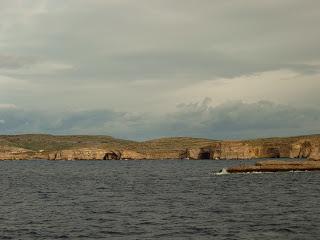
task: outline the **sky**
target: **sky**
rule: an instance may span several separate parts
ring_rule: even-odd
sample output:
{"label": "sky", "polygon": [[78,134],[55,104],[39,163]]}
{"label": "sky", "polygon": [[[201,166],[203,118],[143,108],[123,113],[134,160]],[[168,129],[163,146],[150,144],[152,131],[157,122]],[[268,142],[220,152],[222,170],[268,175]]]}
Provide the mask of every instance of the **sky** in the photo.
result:
{"label": "sky", "polygon": [[0,134],[38,133],[63,134],[98,134],[140,140],[169,136],[188,136],[218,139],[242,139],[247,138],[315,134],[320,132],[320,27],[320,2],[316,0],[271,0],[265,1],[247,0],[26,0],[0,0]]}

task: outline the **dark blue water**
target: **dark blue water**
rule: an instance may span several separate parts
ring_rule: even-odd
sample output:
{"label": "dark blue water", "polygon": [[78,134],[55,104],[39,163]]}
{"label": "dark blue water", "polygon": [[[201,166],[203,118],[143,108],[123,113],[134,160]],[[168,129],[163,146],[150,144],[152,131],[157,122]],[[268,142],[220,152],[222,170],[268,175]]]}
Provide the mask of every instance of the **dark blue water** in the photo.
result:
{"label": "dark blue water", "polygon": [[180,239],[316,239],[320,237],[320,172],[272,173],[256,174],[214,175],[213,172],[230,165],[237,165],[240,161],[160,161],[0,161],[0,239]]}

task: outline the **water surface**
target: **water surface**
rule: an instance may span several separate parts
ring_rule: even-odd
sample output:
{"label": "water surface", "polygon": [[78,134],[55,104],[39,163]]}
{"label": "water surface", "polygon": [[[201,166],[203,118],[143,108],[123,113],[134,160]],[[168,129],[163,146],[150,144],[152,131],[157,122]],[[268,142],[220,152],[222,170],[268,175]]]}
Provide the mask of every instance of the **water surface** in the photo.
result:
{"label": "water surface", "polygon": [[0,161],[0,239],[170,239],[315,239],[320,236],[320,203],[319,199],[320,187],[320,172],[300,172],[222,175],[218,176],[213,173],[226,166],[237,165],[241,161],[214,161],[163,160],[159,161]]}

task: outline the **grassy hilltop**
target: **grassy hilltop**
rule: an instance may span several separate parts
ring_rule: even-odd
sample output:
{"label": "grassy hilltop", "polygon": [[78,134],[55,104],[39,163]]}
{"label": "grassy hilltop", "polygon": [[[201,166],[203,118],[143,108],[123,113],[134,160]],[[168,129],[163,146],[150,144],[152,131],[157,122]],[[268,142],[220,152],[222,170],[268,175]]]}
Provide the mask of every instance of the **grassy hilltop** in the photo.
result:
{"label": "grassy hilltop", "polygon": [[[127,149],[138,150],[141,152],[152,149],[165,150],[185,149],[191,147],[196,148],[210,145],[222,141],[202,138],[182,137],[168,137],[150,140],[141,142],[129,140],[120,139],[109,136],[97,135],[64,135],[34,134],[23,134],[21,135],[0,135],[0,146],[4,146],[17,147],[37,151],[41,150],[50,151],[75,148],[76,147],[99,147],[103,148],[105,147],[113,149]],[[265,142],[288,142],[295,141],[303,137],[314,138],[319,138],[320,135],[309,135],[309,136],[264,138],[246,140],[242,140],[241,142],[255,145]],[[233,142],[230,140],[226,140],[225,142]]]}
{"label": "grassy hilltop", "polygon": [[127,149],[138,150],[141,152],[148,149],[171,150],[192,147],[199,147],[212,144],[217,141],[207,139],[183,137],[163,138],[141,142],[114,138],[110,136],[73,135],[61,136],[42,134],[26,134],[22,135],[0,135],[0,146],[6,146],[17,147],[37,151],[41,150],[50,151],[74,148],[75,147],[105,147],[115,149]]}

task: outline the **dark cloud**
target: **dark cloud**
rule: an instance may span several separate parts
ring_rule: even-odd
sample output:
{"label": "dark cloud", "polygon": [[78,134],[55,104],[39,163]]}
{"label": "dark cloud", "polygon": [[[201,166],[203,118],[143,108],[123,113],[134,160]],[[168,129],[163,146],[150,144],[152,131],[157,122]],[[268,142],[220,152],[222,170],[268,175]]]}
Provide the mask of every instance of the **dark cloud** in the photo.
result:
{"label": "dark cloud", "polygon": [[213,138],[249,138],[266,136],[293,135],[316,133],[319,129],[320,111],[313,109],[299,109],[284,105],[278,105],[270,102],[264,101],[249,104],[241,102],[230,102],[213,107],[209,105],[210,99],[205,99],[202,103],[181,104],[174,113],[159,116],[147,114],[133,114],[108,110],[73,112],[75,113],[52,113],[29,111],[18,109],[4,109],[0,110],[0,129],[2,133],[42,132],[57,134],[103,134],[112,135],[118,137],[134,139],[143,139],[160,137],[165,136],[189,136]]}
{"label": "dark cloud", "polygon": [[[193,110],[189,110],[189,108],[184,109],[182,113],[190,115],[194,114],[199,115],[201,125],[198,130],[203,136],[208,132],[210,137],[216,135],[229,138],[231,136],[239,137],[243,136],[252,137],[276,135],[281,134],[285,135],[298,134],[304,131],[317,131],[319,126],[318,122],[320,118],[320,111],[312,109],[296,109],[296,108],[284,105],[280,105],[265,101],[258,102],[249,104],[241,102],[231,102],[222,104],[216,107],[209,107],[205,108],[205,105],[200,105]],[[180,119],[189,119],[187,118],[181,118],[181,113],[179,112],[173,117],[179,121],[184,121]],[[201,117],[203,118],[201,122]]]}

